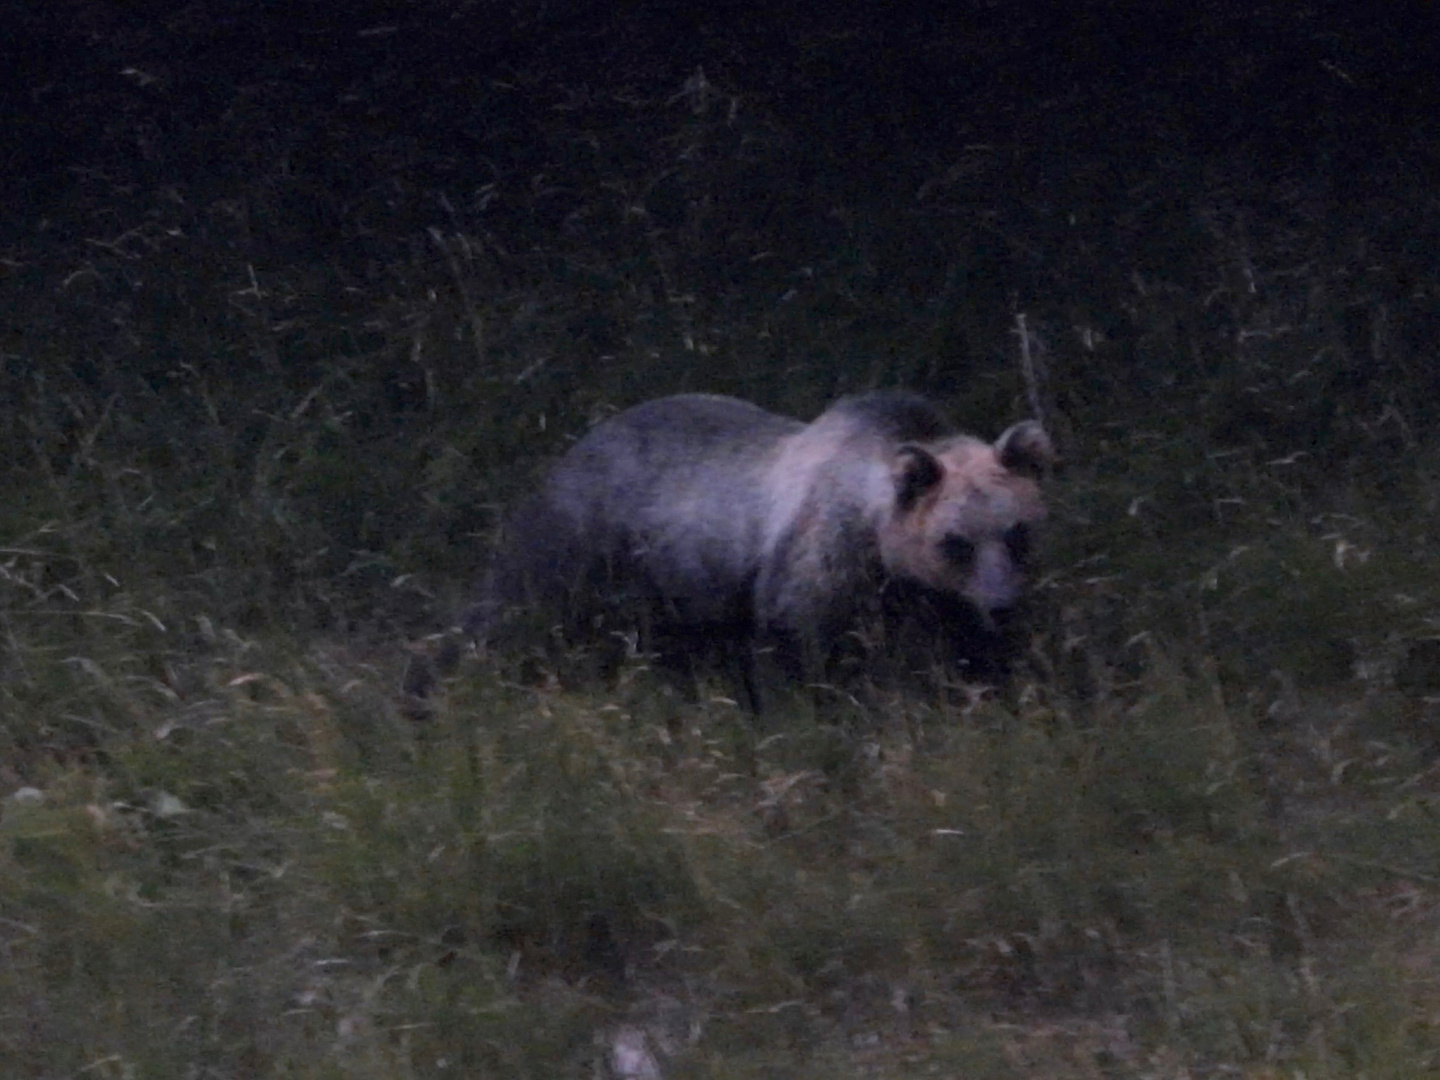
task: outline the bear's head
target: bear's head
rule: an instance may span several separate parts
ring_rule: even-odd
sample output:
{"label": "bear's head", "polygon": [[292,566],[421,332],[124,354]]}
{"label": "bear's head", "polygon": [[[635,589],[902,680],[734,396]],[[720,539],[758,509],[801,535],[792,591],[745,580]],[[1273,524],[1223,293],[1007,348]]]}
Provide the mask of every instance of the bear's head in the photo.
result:
{"label": "bear's head", "polygon": [[1024,421],[1009,428],[993,445],[964,435],[929,444],[905,444],[896,451],[890,467],[895,500],[878,534],[881,561],[888,573],[949,595],[963,597],[985,615],[1015,606],[1023,591],[1030,551],[1032,528],[1044,518],[1045,510],[1037,480],[1058,461],[1050,438],[1036,421]]}

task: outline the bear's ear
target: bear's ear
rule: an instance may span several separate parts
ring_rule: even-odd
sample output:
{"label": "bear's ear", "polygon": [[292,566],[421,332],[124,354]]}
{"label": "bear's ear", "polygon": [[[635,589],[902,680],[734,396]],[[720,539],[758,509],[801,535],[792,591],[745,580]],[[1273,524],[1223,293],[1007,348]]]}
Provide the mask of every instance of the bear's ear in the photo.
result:
{"label": "bear's ear", "polygon": [[1027,420],[1015,424],[1005,431],[994,444],[994,450],[1000,464],[1007,470],[1034,478],[1038,478],[1058,464],[1058,456],[1048,435],[1037,421]]}
{"label": "bear's ear", "polygon": [[922,446],[907,444],[898,448],[892,467],[898,509],[902,512],[908,512],[922,496],[940,483],[944,475],[944,467],[936,457]]}

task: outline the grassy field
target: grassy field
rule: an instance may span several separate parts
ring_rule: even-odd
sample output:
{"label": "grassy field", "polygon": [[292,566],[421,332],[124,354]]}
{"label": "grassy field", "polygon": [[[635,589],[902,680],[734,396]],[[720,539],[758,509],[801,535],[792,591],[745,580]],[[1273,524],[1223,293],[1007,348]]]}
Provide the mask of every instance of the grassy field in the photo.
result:
{"label": "grassy field", "polygon": [[[1274,5],[1229,23],[1213,12],[1117,21],[1089,4],[1057,23],[976,6],[923,25],[848,12],[826,23],[575,4],[569,17],[439,3],[336,26],[314,11],[242,24],[201,3],[159,19],[69,3],[25,8],[17,24],[51,50],[28,68],[0,241],[0,1074],[16,1078],[264,1077],[1069,1078],[1408,1078],[1440,1074],[1440,366],[1440,227],[1434,97],[1405,38]],[[514,656],[469,657],[417,720],[399,691],[403,667],[469,595],[502,509],[598,417],[667,391],[724,391],[806,417],[845,391],[905,385],[938,399],[963,428],[991,437],[1038,405],[1068,464],[1053,483],[1030,641],[1011,686],[849,685],[792,693],[757,721],[716,671],[690,701],[637,655],[612,680],[538,677]]]}

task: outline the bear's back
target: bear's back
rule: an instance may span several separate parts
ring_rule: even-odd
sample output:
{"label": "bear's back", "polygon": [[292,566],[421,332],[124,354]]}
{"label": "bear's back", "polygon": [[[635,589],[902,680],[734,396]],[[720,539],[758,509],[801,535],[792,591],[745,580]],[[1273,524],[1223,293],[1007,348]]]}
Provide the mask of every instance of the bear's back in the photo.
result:
{"label": "bear's back", "polygon": [[810,426],[817,431],[842,431],[849,436],[875,438],[889,443],[928,442],[943,438],[949,434],[944,418],[932,403],[920,395],[901,390],[878,390],[839,399]]}
{"label": "bear's back", "polygon": [[[742,603],[759,554],[765,501],[759,484],[765,465],[784,441],[806,426],[734,398],[690,393],[657,399],[631,408],[596,425],[557,463],[538,500],[547,530],[566,540],[563,562],[574,568],[599,561],[614,580],[636,578],[668,602],[685,621],[704,622],[728,617]],[[511,540],[526,543],[522,533]]]}

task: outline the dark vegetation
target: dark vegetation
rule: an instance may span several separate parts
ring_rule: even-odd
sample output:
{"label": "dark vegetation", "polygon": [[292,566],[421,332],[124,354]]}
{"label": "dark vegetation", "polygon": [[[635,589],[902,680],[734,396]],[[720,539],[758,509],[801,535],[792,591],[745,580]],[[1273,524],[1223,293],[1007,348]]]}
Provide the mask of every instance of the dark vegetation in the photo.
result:
{"label": "dark vegetation", "polygon": [[[61,1],[10,6],[0,260],[0,1074],[12,1077],[590,1076],[645,1048],[668,1077],[1416,1077],[1440,1070],[1437,916],[1440,763],[1440,415],[1440,167],[1427,9],[1270,5],[951,5],[942,12],[581,3],[509,10],[492,4],[111,6]],[[673,390],[725,391],[798,416],[871,386],[909,386],[944,402],[961,426],[990,437],[1039,402],[1070,468],[1054,487],[1032,638],[1008,693],[889,689],[863,700],[797,698],[760,727],[725,698],[722,679],[688,702],[633,655],[613,678],[555,682],[505,656],[466,663],[418,726],[403,716],[404,647],[444,624],[473,580],[498,513],[587,424],[617,408]]]}

